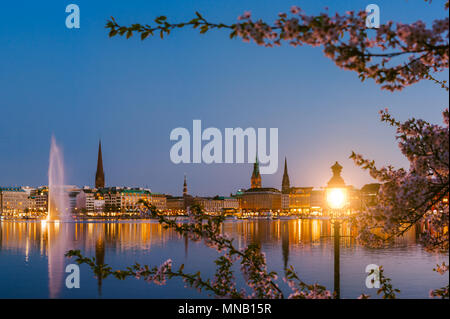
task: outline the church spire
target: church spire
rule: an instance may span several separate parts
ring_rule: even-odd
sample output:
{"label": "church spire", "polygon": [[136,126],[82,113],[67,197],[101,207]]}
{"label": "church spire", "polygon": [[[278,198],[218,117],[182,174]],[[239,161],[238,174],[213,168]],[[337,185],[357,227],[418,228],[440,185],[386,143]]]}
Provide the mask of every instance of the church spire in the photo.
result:
{"label": "church spire", "polygon": [[259,168],[259,164],[257,156],[253,167],[253,171],[251,179],[251,188],[261,188],[261,178]]}
{"label": "church spire", "polygon": [[98,158],[96,175],[95,178],[95,187],[98,188],[104,188],[105,186],[105,179],[103,167],[102,154],[101,145],[101,141],[99,140]]}
{"label": "church spire", "polygon": [[282,182],[282,193],[287,194],[289,193],[290,189],[290,182],[287,167],[287,159],[285,156],[285,164],[283,177]]}
{"label": "church spire", "polygon": [[187,186],[186,175],[184,175],[184,179],[183,190],[183,196],[186,196],[188,194],[187,190]]}

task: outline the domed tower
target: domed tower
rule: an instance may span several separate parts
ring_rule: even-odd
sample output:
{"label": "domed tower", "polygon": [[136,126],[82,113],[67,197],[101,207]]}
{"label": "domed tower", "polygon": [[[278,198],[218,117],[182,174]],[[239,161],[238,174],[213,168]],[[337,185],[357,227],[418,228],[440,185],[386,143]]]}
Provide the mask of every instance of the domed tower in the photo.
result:
{"label": "domed tower", "polygon": [[261,188],[261,178],[259,170],[259,163],[257,157],[256,160],[254,164],[253,171],[251,179],[251,188]]}

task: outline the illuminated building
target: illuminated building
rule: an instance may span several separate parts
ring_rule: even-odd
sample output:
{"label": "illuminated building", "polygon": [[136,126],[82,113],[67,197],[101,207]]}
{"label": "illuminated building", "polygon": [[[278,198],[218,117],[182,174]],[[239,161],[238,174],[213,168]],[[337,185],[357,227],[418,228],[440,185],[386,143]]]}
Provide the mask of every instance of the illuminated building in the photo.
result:
{"label": "illuminated building", "polygon": [[109,213],[115,213],[120,212],[121,206],[121,189],[117,187],[109,187],[107,188],[103,188],[98,190],[98,192],[102,195],[104,202],[104,212]]}
{"label": "illuminated building", "polygon": [[166,200],[166,204],[168,212],[175,214],[182,214],[186,213],[187,209],[193,204],[194,200],[192,196],[188,194],[186,175],[184,177],[182,196],[183,197],[167,196]]}
{"label": "illuminated building", "polygon": [[141,200],[151,203],[151,194],[150,190],[139,188],[124,188],[120,190],[121,198],[121,203],[120,208],[121,212],[137,212],[142,207]]}
{"label": "illuminated building", "polygon": [[259,165],[257,157],[253,166],[253,170],[251,178],[251,188],[244,191],[239,194],[239,198],[240,206],[242,212],[264,213],[269,212],[279,212],[282,207],[282,200],[281,193],[278,189],[272,188],[262,188],[261,177],[259,170]]}
{"label": "illuminated building", "polygon": [[[309,214],[311,207],[311,194],[314,187],[291,187],[288,172],[287,164],[287,160],[285,157],[285,163],[281,190],[282,188],[282,207],[283,211],[292,213],[293,214]],[[319,206],[323,205],[320,202]]]}
{"label": "illuminated building", "polygon": [[231,197],[219,197],[219,199],[223,200],[223,205],[224,211],[230,211],[235,210],[236,212],[239,208],[239,201],[237,197],[233,197],[233,196]]}
{"label": "illuminated building", "polygon": [[194,200],[194,204],[201,206],[204,212],[209,213],[214,213],[219,214],[217,213],[222,213],[223,209],[223,200],[217,199],[218,198],[213,198],[195,197]]}
{"label": "illuminated building", "polygon": [[289,209],[291,213],[309,214],[311,205],[311,194],[314,187],[291,187],[289,195]]}
{"label": "illuminated building", "polygon": [[232,213],[236,212],[239,208],[239,202],[237,198],[233,197],[223,197],[217,196],[212,198],[208,197],[194,197],[194,204],[200,205],[206,213],[221,213],[225,212]]}
{"label": "illuminated building", "polygon": [[151,204],[156,207],[156,209],[163,211],[164,211],[168,208],[167,207],[166,195],[162,194],[151,193]]}
{"label": "illuminated building", "polygon": [[312,190],[310,194],[310,214],[315,215],[321,215],[323,212],[323,208],[326,207],[326,202],[325,191],[321,189],[317,190]]}
{"label": "illuminated building", "polygon": [[151,191],[149,189],[137,188],[121,188],[115,187],[96,189],[92,189],[85,187],[77,194],[76,201],[76,207],[79,212],[94,213],[135,213],[140,212],[140,208],[142,208],[141,200],[151,203],[152,199]]}
{"label": "illuminated building", "polygon": [[277,212],[281,210],[281,192],[274,188],[252,188],[247,190],[242,194],[241,201],[241,208],[243,212]]}
{"label": "illuminated building", "polygon": [[286,194],[282,193],[281,196],[281,208],[283,211],[284,212],[289,212],[290,210],[290,194]]}
{"label": "illuminated building", "polygon": [[34,189],[30,192],[30,197],[33,202],[33,209],[38,212],[43,212],[43,213],[48,211],[48,187],[44,186],[46,187],[41,187]]}
{"label": "illuminated building", "polygon": [[183,214],[186,212],[185,201],[183,197],[176,197],[168,195],[166,199],[166,204],[168,212],[175,214]]}
{"label": "illuminated building", "polygon": [[95,190],[87,187],[85,187],[77,194],[76,199],[76,208],[79,213],[90,213],[94,212],[94,210]]}
{"label": "illuminated building", "polygon": [[24,214],[27,210],[30,205],[29,200],[29,193],[24,190],[23,188],[19,187],[0,187],[0,212],[2,216],[11,216],[19,214]]}

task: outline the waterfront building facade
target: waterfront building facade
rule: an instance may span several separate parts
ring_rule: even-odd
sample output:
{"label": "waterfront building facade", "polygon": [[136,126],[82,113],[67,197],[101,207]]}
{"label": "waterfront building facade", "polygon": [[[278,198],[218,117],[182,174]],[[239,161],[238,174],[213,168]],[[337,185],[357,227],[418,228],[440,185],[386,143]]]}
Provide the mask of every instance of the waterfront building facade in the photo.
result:
{"label": "waterfront building facade", "polygon": [[107,213],[113,214],[118,213],[120,213],[121,209],[121,188],[115,187],[110,187],[106,188],[102,188],[97,191],[102,195],[104,202],[104,212]]}
{"label": "waterfront building facade", "polygon": [[151,204],[156,207],[157,210],[163,211],[167,210],[167,204],[166,195],[163,194],[151,193]]}
{"label": "waterfront building facade", "polygon": [[310,209],[309,214],[315,216],[322,216],[327,207],[326,206],[326,193],[324,189],[313,189],[310,194]]}
{"label": "waterfront building facade", "polygon": [[311,203],[311,194],[314,187],[291,187],[289,195],[289,212],[296,214],[306,215],[310,213]]}
{"label": "waterfront building facade", "polygon": [[46,186],[42,186],[44,187],[40,187],[33,189],[30,193],[30,198],[32,202],[32,210],[37,213],[44,214],[48,213],[48,187]]}
{"label": "waterfront building facade", "polygon": [[[115,187],[96,189],[85,187],[76,195],[76,209],[79,213],[96,214],[101,214],[107,216],[115,216],[119,214],[132,214],[134,215],[140,213],[143,207],[142,200],[152,204],[152,195],[150,189],[136,188],[123,188]],[[161,196],[156,196],[158,200],[158,205],[161,206]]]}
{"label": "waterfront building facade", "polygon": [[166,198],[166,209],[168,213],[176,215],[181,214],[185,214],[188,212],[190,205],[191,207],[194,203],[194,197],[188,194],[187,180],[185,174],[184,179],[182,191],[182,196],[175,196],[167,195]]}
{"label": "waterfront building facade", "polygon": [[125,188],[121,190],[121,201],[120,208],[121,212],[137,212],[141,210],[143,206],[140,202],[141,200],[146,202],[151,203],[151,191],[147,189],[137,188]]}
{"label": "waterfront building facade", "polygon": [[178,197],[170,196],[171,195],[167,196],[166,201],[167,212],[173,214],[183,214],[186,212],[185,199],[184,197]]}
{"label": "waterfront building facade", "polygon": [[0,214],[5,217],[12,216],[16,216],[20,217],[25,216],[25,213],[27,213],[28,209],[31,205],[29,197],[30,197],[30,194],[20,187],[0,187]]}
{"label": "waterfront building facade", "polygon": [[223,200],[223,209],[225,213],[228,212],[237,212],[240,208],[239,200],[237,197],[231,196],[229,197],[219,197],[219,199]]}
{"label": "waterfront building facade", "polygon": [[198,205],[202,208],[205,213],[212,214],[219,214],[223,212],[224,204],[223,205],[223,200],[216,198],[198,197],[194,197],[194,205]]}
{"label": "waterfront building facade", "polygon": [[88,187],[83,187],[77,195],[76,198],[76,205],[75,209],[76,213],[82,214],[89,213],[93,213],[94,211],[95,190]]}
{"label": "waterfront building facade", "polygon": [[281,193],[278,189],[272,188],[251,188],[243,192],[241,199],[241,208],[242,212],[262,213],[275,212],[281,212]]}

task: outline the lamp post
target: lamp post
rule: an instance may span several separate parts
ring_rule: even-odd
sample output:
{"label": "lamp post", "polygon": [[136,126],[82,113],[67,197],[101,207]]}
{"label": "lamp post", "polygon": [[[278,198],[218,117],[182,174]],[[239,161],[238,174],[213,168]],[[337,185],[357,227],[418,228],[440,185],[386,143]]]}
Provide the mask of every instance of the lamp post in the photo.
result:
{"label": "lamp post", "polygon": [[334,290],[336,295],[336,299],[340,299],[340,222],[335,220],[334,225]]}
{"label": "lamp post", "polygon": [[326,198],[329,209],[332,225],[333,223],[334,241],[334,291],[336,299],[340,299],[340,236],[341,221],[340,220],[343,210],[347,203],[347,192],[344,180],[340,175],[342,167],[337,161],[331,168],[333,172],[333,175],[329,182],[326,191]]}
{"label": "lamp post", "polygon": [[340,219],[342,210],[346,203],[346,192],[345,188],[338,188],[332,187],[327,189],[327,199],[328,205],[331,209],[331,221],[333,225],[334,245],[334,290],[336,298],[339,299],[340,297],[340,236],[340,229],[341,223]]}

